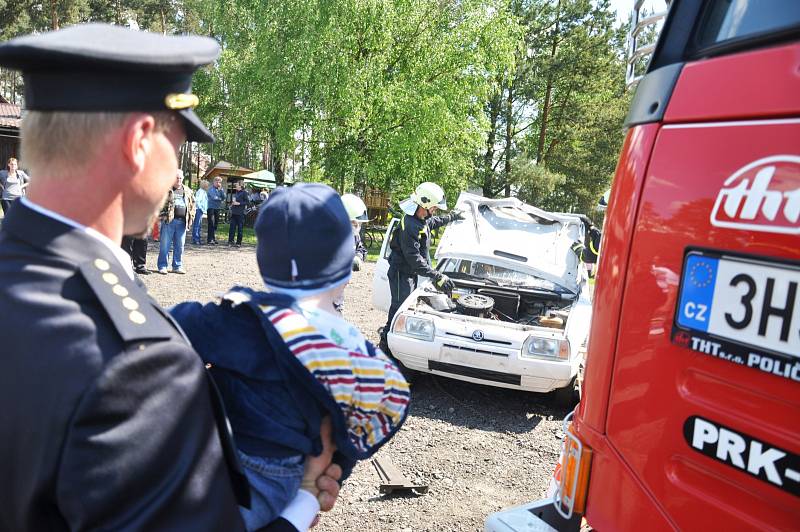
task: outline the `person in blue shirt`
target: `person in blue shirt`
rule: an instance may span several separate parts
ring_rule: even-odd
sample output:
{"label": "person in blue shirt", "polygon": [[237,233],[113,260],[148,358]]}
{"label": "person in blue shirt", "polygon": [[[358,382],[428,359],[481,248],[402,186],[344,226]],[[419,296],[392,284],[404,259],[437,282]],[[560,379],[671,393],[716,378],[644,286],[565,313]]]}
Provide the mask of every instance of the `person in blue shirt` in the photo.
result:
{"label": "person in blue shirt", "polygon": [[222,187],[222,178],[216,177],[211,188],[207,192],[208,198],[207,215],[208,223],[207,244],[218,245],[216,238],[216,231],[219,224],[219,219],[220,213],[225,204],[225,191]]}
{"label": "person in blue shirt", "polygon": [[200,181],[200,185],[195,195],[195,217],[192,229],[192,243],[196,245],[202,245],[200,231],[201,233],[202,218],[206,215],[208,207],[208,195],[209,183],[206,179]]}

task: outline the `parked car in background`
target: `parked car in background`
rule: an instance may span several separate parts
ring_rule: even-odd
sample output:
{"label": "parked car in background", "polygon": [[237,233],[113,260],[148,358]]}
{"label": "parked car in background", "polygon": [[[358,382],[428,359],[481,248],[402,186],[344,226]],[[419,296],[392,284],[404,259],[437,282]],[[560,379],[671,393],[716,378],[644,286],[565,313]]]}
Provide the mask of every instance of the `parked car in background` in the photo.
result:
{"label": "parked car in background", "polygon": [[[436,290],[428,278],[420,278],[417,287],[399,308],[388,335],[388,344],[392,354],[405,368],[471,382],[542,393],[554,391],[562,402],[575,401],[584,360],[583,355],[591,318],[591,299],[586,270],[573,249],[574,243],[584,241],[584,225],[579,215],[551,213],[523,203],[516,198],[490,199],[462,192],[455,207],[464,212],[465,219],[448,225],[436,250],[437,268],[453,280],[455,287],[451,298]],[[394,219],[388,228],[374,278],[373,305],[387,311],[390,299],[387,274],[390,238],[398,220]]]}

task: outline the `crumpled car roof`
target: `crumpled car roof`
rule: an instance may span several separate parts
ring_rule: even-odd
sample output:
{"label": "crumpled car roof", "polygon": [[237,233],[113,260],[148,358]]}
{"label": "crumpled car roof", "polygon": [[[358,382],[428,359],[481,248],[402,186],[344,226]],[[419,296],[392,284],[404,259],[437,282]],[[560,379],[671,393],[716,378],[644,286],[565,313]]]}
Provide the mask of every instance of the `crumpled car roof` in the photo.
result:
{"label": "crumpled car roof", "polygon": [[583,242],[584,228],[580,215],[548,212],[526,204],[515,198],[490,199],[474,194],[462,192],[455,207],[463,211],[465,219],[447,226],[436,252],[437,260],[450,257],[471,259],[502,266],[531,274],[550,281],[574,293],[579,290],[579,259],[571,247],[577,241]]}

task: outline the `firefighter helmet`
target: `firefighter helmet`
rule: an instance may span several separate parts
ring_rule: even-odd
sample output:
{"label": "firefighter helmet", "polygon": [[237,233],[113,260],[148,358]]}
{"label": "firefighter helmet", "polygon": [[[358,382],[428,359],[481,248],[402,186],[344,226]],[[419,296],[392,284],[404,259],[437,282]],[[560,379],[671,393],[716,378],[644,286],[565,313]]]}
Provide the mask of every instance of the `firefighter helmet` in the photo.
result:
{"label": "firefighter helmet", "polygon": [[434,207],[441,209],[447,209],[444,190],[437,184],[432,182],[424,182],[417,186],[414,193],[411,198],[415,203],[424,208],[427,209]]}
{"label": "firefighter helmet", "polygon": [[349,193],[341,196],[341,199],[351,221],[363,222],[368,221],[367,208],[363,201],[357,196]]}

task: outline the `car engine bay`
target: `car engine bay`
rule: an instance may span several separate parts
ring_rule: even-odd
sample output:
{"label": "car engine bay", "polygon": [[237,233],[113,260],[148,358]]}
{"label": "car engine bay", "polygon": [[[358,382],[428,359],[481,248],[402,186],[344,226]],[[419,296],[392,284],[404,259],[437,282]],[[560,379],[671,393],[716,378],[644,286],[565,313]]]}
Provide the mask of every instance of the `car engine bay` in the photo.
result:
{"label": "car engine bay", "polygon": [[415,306],[421,311],[427,307],[435,311],[530,326],[564,329],[572,302],[568,301],[557,295],[549,296],[526,294],[510,290],[503,290],[495,288],[485,288],[469,289],[457,288],[451,296],[437,292],[427,292],[419,296]]}

